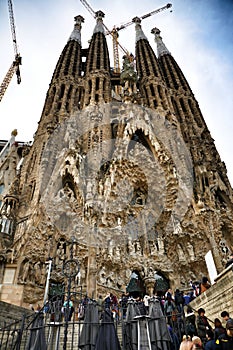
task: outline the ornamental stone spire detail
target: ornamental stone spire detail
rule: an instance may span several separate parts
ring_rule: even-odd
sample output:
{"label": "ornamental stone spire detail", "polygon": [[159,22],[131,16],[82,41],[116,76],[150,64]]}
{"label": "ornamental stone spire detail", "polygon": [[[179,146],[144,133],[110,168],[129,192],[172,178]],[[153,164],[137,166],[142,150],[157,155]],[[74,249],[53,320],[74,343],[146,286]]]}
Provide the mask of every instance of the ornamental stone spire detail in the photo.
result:
{"label": "ornamental stone spire detail", "polygon": [[162,37],[160,35],[160,30],[156,27],[151,30],[151,33],[155,35],[155,41],[157,44],[157,53],[158,57],[162,56],[166,54],[171,54],[165,45],[162,40]]}
{"label": "ornamental stone spire detail", "polygon": [[136,37],[136,43],[140,40],[142,39],[147,40],[148,40],[143,31],[141,27],[141,19],[139,17],[135,17],[131,20],[135,23]]}
{"label": "ornamental stone spire detail", "polygon": [[81,24],[84,23],[84,19],[81,15],[77,15],[79,16],[74,17],[75,23],[74,28],[70,36],[68,41],[73,40],[77,41],[81,46],[81,26],[82,28]]}
{"label": "ornamental stone spire detail", "polygon": [[103,23],[103,19],[105,16],[105,14],[100,10],[96,12],[96,18],[97,22],[93,32],[93,34],[100,32],[104,34],[105,36],[105,29]]}

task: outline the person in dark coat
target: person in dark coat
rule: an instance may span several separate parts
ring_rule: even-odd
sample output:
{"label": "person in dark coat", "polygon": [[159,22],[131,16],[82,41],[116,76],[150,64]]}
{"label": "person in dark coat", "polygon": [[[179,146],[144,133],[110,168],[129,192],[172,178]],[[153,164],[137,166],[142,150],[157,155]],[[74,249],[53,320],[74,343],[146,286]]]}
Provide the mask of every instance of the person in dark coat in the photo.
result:
{"label": "person in dark coat", "polygon": [[184,297],[183,292],[178,289],[177,288],[174,295],[175,299],[175,303],[178,311],[180,314],[183,310],[183,308],[185,301]]}
{"label": "person in dark coat", "polygon": [[233,348],[233,320],[231,319],[229,319],[226,324],[226,334],[222,334],[216,341],[215,343],[216,347],[215,349],[218,350],[232,350]]}
{"label": "person in dark coat", "polygon": [[198,309],[198,315],[196,320],[197,326],[197,331],[198,337],[200,337],[203,343],[204,344],[205,344],[207,340],[206,335],[206,331],[212,329],[210,325],[206,316],[205,315],[205,311],[203,308],[199,308],[201,309]]}
{"label": "person in dark coat", "polygon": [[207,338],[207,341],[205,345],[205,350],[215,350],[215,345],[214,334],[212,330],[207,330],[206,334]]}
{"label": "person in dark coat", "polygon": [[187,310],[187,314],[185,320],[185,333],[188,335],[192,338],[193,336],[197,335],[196,322],[196,317],[194,313],[190,307],[188,307]]}
{"label": "person in dark coat", "polygon": [[215,340],[218,339],[219,336],[223,334],[226,334],[226,330],[222,325],[221,321],[217,318],[215,318],[214,323],[214,338]]}

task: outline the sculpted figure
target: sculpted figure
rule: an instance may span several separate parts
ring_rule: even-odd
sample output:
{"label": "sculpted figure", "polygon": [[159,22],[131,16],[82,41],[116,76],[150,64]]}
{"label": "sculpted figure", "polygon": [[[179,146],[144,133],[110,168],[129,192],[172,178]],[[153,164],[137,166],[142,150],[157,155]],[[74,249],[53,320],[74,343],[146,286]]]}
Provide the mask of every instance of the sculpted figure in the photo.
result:
{"label": "sculpted figure", "polygon": [[26,282],[27,279],[29,274],[30,266],[30,262],[28,261],[26,261],[23,266],[23,272],[21,281],[24,282]]}

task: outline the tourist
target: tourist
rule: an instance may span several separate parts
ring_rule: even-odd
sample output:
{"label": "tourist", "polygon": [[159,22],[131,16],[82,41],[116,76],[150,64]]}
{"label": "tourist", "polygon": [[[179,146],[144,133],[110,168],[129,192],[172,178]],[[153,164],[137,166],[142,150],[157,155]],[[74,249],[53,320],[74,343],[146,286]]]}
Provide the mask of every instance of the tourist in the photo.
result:
{"label": "tourist", "polygon": [[197,324],[197,333],[200,338],[205,345],[206,339],[207,341],[206,335],[206,331],[212,329],[210,325],[206,316],[205,315],[205,311],[203,308],[199,308],[198,310],[198,314],[196,322]]}
{"label": "tourist", "polygon": [[229,313],[227,311],[223,311],[222,313],[221,311],[221,316],[223,319],[223,320],[227,322],[230,318]]}
{"label": "tourist", "polygon": [[70,299],[68,303],[68,299],[64,302],[63,307],[63,309],[65,321],[71,321],[72,315],[74,311],[73,303]]}
{"label": "tourist", "polygon": [[187,313],[185,319],[185,330],[186,334],[188,334],[191,338],[196,335],[197,335],[196,322],[196,317],[192,309],[188,305],[187,309]]}
{"label": "tourist", "polygon": [[214,334],[212,330],[208,330],[207,329],[206,334],[207,341],[205,345],[205,350],[215,350],[215,345]]}
{"label": "tourist", "polygon": [[226,331],[221,322],[218,318],[215,318],[214,323],[214,338],[215,340],[221,335],[226,333]]}
{"label": "tourist", "polygon": [[191,339],[192,338],[188,336],[184,336],[179,348],[179,350],[192,350],[193,348],[193,343]]}
{"label": "tourist", "polygon": [[104,300],[104,305],[105,309],[110,309],[111,307],[111,294],[107,294]]}
{"label": "tourist", "polygon": [[177,334],[176,334],[171,326],[171,325],[168,324],[167,326],[171,339],[170,350],[178,350],[180,345],[180,342],[178,337]]}
{"label": "tourist", "polygon": [[191,301],[191,297],[189,292],[188,295],[186,292],[183,296],[184,300],[184,305],[188,305]]}
{"label": "tourist", "polygon": [[165,302],[164,307],[164,311],[165,315],[167,318],[167,323],[169,323],[170,325],[171,321],[172,315],[177,311],[176,306],[173,300],[172,301],[172,297],[170,293],[167,293],[166,301]]}
{"label": "tourist", "polygon": [[124,320],[126,316],[127,307],[128,299],[128,295],[124,293],[123,293],[119,301],[120,306],[122,311],[121,310],[123,318]]}
{"label": "tourist", "polygon": [[216,347],[214,348],[217,350],[232,350],[233,348],[233,320],[229,318],[226,324],[226,334],[223,334],[219,336],[215,343]]}
{"label": "tourist", "polygon": [[113,318],[118,321],[119,317],[118,301],[117,297],[111,293],[110,292],[111,306],[111,310],[113,314]]}
{"label": "tourist", "polygon": [[209,282],[207,277],[203,277],[200,285],[200,294],[204,292],[211,287],[211,286],[210,282]]}
{"label": "tourist", "polygon": [[183,292],[182,292],[178,289],[177,288],[174,295],[175,301],[175,302],[178,312],[181,313],[183,312],[183,308],[185,301],[183,294]]}
{"label": "tourist", "polygon": [[196,349],[201,350],[205,349],[203,347],[203,346],[201,338],[197,336],[194,336],[192,339],[193,345],[192,350],[198,350]]}
{"label": "tourist", "polygon": [[190,281],[189,283],[193,290],[192,297],[193,299],[200,295],[200,283],[197,281],[194,282]]}
{"label": "tourist", "polygon": [[97,300],[97,304],[99,319],[101,319],[101,317],[104,307],[104,301],[102,297],[102,295],[99,295],[98,299]]}
{"label": "tourist", "polygon": [[225,268],[226,268],[233,264],[233,252],[230,256],[229,260],[226,262]]}
{"label": "tourist", "polygon": [[147,316],[149,313],[149,304],[150,296],[146,294],[145,293],[143,300],[146,311]]}

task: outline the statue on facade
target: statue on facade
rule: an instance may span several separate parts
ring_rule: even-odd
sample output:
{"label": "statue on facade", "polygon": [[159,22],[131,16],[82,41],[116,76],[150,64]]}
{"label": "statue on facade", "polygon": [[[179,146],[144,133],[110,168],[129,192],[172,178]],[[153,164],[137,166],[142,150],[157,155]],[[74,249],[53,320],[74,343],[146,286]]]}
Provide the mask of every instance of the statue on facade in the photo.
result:
{"label": "statue on facade", "polygon": [[27,281],[29,275],[30,267],[30,261],[28,260],[24,262],[21,266],[22,266],[21,271],[22,275],[21,276],[21,282],[24,283]]}
{"label": "statue on facade", "polygon": [[125,55],[123,58],[123,66],[122,71],[120,77],[121,83],[123,86],[123,95],[126,99],[127,97],[130,98],[136,91],[135,92],[135,87],[138,77],[137,79],[137,74],[135,70],[134,60],[134,56],[132,54],[130,55]]}

